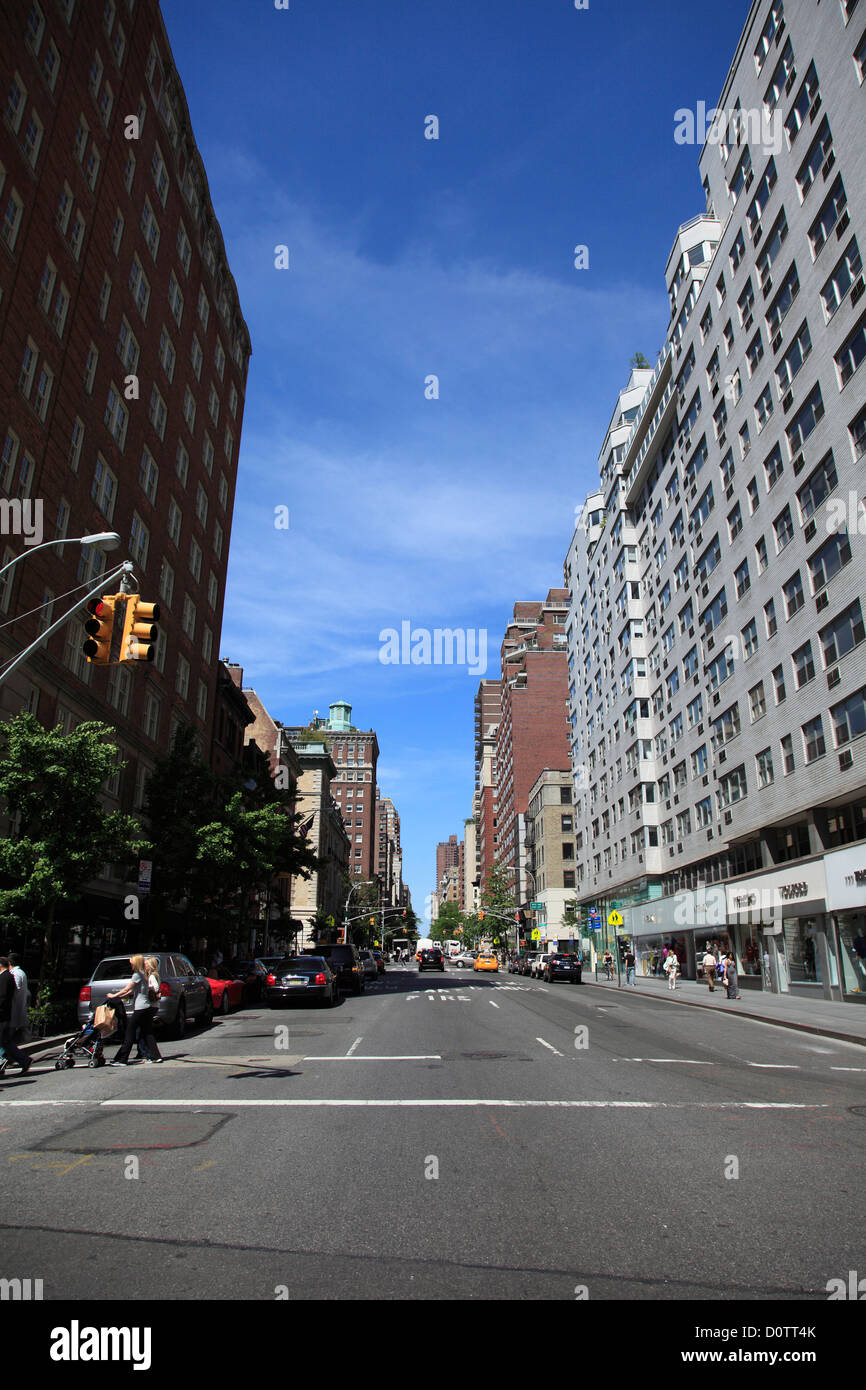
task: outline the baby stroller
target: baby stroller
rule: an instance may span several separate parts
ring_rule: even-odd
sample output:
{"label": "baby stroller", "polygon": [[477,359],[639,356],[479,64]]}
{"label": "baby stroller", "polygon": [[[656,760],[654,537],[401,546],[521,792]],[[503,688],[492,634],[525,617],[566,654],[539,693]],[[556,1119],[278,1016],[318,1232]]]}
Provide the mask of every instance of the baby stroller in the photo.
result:
{"label": "baby stroller", "polygon": [[78,1034],[68,1039],[59,1057],[55,1062],[55,1070],[71,1069],[75,1064],[75,1053],[80,1052],[88,1056],[88,1067],[100,1067],[106,1065],[103,1051],[104,1043],[116,1030],[116,1019],[115,1010],[105,1005],[98,1006],[92,1019],[87,1022]]}

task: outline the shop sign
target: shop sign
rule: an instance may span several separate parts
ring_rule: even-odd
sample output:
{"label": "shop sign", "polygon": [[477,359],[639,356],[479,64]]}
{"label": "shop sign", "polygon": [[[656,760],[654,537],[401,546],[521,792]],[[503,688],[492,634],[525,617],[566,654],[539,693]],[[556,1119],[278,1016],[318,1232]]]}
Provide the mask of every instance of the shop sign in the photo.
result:
{"label": "shop sign", "polygon": [[827,854],[824,861],[827,883],[827,910],[866,909],[866,848],[860,845]]}
{"label": "shop sign", "polygon": [[806,910],[823,911],[827,888],[823,860],[814,860],[793,869],[782,869],[754,878],[725,885],[728,915],[735,920],[745,919],[755,922],[797,915]]}

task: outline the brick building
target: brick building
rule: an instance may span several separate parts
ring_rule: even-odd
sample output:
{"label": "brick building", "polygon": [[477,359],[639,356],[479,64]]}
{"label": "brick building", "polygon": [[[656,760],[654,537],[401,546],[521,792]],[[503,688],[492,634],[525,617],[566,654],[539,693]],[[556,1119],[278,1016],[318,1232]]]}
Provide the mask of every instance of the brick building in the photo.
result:
{"label": "brick building", "polygon": [[514,894],[522,907],[529,899],[529,880],[525,873],[525,819],[531,788],[541,770],[571,765],[566,710],[568,681],[565,628],[569,597],[567,589],[551,589],[543,602],[517,602],[501,646],[501,714],[496,737],[497,862],[509,867]]}
{"label": "brick building", "polygon": [[501,711],[501,697],[502,683],[498,680],[481,680],[475,698],[475,790],[473,798],[473,817],[476,829],[474,879],[480,892],[496,861],[498,842],[497,836],[496,779],[496,739]]}
{"label": "brick building", "polygon": [[[213,746],[220,632],[250,342],[157,0],[84,4],[7,0],[0,11],[0,381],[0,498],[41,509],[43,540],[117,531],[121,545],[112,556],[73,541],[28,557],[0,580],[0,660],[21,651],[61,613],[117,561],[132,559],[142,595],[161,604],[160,634],[153,663],[93,667],[82,656],[82,623],[73,617],[0,687],[0,718],[27,707],[47,726],[73,727],[83,719],[103,719],[113,725],[128,766],[108,789],[108,808],[139,809],[155,757],[167,750],[176,721],[191,722],[205,758]],[[120,922],[124,883],[108,877],[93,884],[85,905],[92,921]],[[23,538],[7,537],[0,564],[24,550]]]}

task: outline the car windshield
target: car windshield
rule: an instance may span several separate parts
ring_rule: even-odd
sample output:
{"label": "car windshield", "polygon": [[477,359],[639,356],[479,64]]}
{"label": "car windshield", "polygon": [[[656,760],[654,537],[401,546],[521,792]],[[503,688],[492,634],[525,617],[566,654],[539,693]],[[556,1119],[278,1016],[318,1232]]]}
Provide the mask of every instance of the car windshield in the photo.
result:
{"label": "car windshield", "polygon": [[320,971],[324,968],[325,962],[324,958],[308,957],[302,958],[286,958],[274,966],[274,972],[313,973]]}
{"label": "car windshield", "polygon": [[92,977],[92,981],[109,980],[130,979],[132,975],[132,967],[128,958],[118,958],[103,961],[99,963]]}

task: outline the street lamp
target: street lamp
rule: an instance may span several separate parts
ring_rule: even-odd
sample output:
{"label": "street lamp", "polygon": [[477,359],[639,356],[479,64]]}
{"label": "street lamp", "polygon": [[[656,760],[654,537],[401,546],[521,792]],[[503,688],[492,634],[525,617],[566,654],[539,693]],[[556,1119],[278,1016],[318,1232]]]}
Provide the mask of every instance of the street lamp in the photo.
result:
{"label": "street lamp", "polygon": [[121,538],[118,533],[110,532],[103,532],[76,538],[57,538],[26,549],[0,569],[0,577],[21,560],[46,548],[54,546],[69,544],[91,545],[103,552],[109,552],[117,548],[121,543]]}

